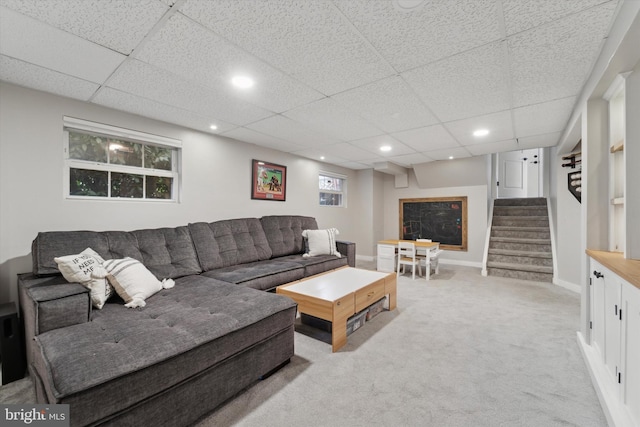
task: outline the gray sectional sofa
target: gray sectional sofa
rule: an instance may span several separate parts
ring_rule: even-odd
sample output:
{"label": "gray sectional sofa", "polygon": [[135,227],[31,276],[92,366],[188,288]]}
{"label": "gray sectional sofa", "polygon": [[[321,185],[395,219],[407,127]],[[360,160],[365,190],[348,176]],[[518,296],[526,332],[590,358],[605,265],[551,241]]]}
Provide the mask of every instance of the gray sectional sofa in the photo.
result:
{"label": "gray sectional sofa", "polygon": [[[39,233],[32,245],[33,273],[19,275],[20,313],[24,321],[29,371],[34,383],[38,403],[70,403],[71,425],[189,425],[258,380],[286,364],[294,354],[294,325],[297,305],[288,298],[268,291],[279,285],[346,265],[355,266],[355,243],[338,241],[341,258],[331,255],[302,257],[304,250],[303,229],[317,229],[315,218],[300,216],[269,216],[193,224],[174,228],[106,232],[72,231]],[[139,260],[159,279],[172,278],[176,287],[162,290],[148,299],[145,308],[127,309],[120,300],[110,301],[100,310],[92,309],[88,289],[76,283],[68,283],[59,273],[54,257],[80,253],[89,246],[105,259],[132,258]]]}

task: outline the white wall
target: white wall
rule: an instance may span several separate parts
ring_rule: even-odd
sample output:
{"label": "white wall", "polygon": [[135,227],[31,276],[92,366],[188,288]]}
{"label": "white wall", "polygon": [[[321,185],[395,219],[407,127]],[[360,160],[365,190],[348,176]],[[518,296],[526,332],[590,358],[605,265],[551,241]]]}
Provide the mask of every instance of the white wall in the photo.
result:
{"label": "white wall", "polygon": [[[66,230],[127,230],[184,225],[190,222],[281,214],[309,215],[316,218],[320,227],[337,227],[340,231],[340,238],[358,243],[360,200],[354,191],[348,191],[347,208],[320,207],[318,199],[318,173],[321,169],[348,175],[348,189],[358,188],[358,174],[354,171],[218,136],[203,133],[82,102],[0,82],[0,302],[17,301],[16,274],[31,271],[30,244],[39,231]],[[64,115],[183,140],[181,203],[158,203],[127,201],[104,201],[66,200],[63,196],[63,140],[62,119]],[[286,165],[288,177],[285,202],[250,200],[251,162],[253,158]]]}
{"label": "white wall", "polygon": [[[487,226],[487,204],[489,187],[485,184],[464,186],[433,188],[419,188],[413,170],[409,175],[409,187],[396,189],[394,177],[389,175],[385,177],[384,186],[384,237],[390,239],[399,239],[399,200],[406,198],[448,197],[467,196],[467,209],[468,251],[445,251],[441,257],[444,263],[448,262],[453,263],[481,267],[483,258]],[[483,181],[486,176],[483,172]]]}
{"label": "white wall", "polygon": [[553,178],[551,183],[554,187],[551,198],[552,208],[554,215],[556,242],[557,269],[553,274],[558,284],[569,284],[575,287],[581,284],[581,265],[583,252],[581,246],[581,203],[572,195],[568,189],[567,175],[578,169],[562,168],[562,155],[557,155],[554,148],[550,157],[553,171]]}

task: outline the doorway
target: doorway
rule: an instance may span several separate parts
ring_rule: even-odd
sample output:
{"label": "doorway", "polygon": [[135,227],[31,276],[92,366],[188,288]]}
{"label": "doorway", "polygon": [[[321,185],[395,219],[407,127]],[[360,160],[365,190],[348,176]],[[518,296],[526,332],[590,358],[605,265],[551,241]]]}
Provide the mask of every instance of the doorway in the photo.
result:
{"label": "doorway", "polygon": [[496,179],[497,191],[497,198],[525,198],[540,197],[541,192],[540,179],[540,170],[542,162],[541,149],[527,149],[501,153],[497,153],[497,175]]}

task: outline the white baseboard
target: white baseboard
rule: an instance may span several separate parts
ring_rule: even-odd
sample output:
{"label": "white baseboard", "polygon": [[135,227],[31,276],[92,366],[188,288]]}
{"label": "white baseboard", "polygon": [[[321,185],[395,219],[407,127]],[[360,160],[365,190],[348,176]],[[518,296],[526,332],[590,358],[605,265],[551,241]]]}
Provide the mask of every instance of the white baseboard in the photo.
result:
{"label": "white baseboard", "polygon": [[554,276],[552,282],[554,284],[561,287],[579,294],[581,293],[581,286],[561,279],[559,279]]}
{"label": "white baseboard", "polygon": [[616,386],[601,358],[595,349],[584,340],[582,333],[578,331],[577,336],[578,345],[581,351],[591,377],[592,382],[596,392],[609,426],[614,427],[632,427],[637,426],[633,421],[621,401],[617,398]]}
{"label": "white baseboard", "polygon": [[361,260],[359,261],[372,262],[376,261],[376,257],[374,256],[370,256],[360,255],[356,254],[356,261]]}

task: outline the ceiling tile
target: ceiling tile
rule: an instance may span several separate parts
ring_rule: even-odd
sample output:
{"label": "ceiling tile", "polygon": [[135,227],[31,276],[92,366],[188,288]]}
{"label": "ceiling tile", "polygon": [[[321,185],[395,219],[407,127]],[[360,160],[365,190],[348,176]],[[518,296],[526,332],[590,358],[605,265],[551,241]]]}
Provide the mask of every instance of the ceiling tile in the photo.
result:
{"label": "ceiling tile", "polygon": [[179,79],[175,75],[142,62],[134,60],[127,60],[117,71],[107,85],[113,88],[127,92],[165,104],[172,105],[185,110],[190,111],[204,117],[209,117],[213,120],[221,120],[238,125],[243,125],[267,117],[273,113],[237,99],[232,99],[196,84]]}
{"label": "ceiling tile", "polygon": [[526,0],[502,0],[506,31],[508,35],[523,31],[544,24],[548,23],[608,1],[609,0],[538,0],[534,1]]}
{"label": "ceiling tile", "polygon": [[562,132],[556,132],[554,133],[544,134],[521,138],[518,139],[519,144],[519,149],[537,148],[555,146],[559,141]]}
{"label": "ceiling tile", "polygon": [[96,83],[103,83],[126,57],[111,50],[82,39],[64,31],[57,29],[8,9],[0,7],[0,54],[4,55],[56,71]]}
{"label": "ceiling tile", "polygon": [[511,60],[511,76],[513,88],[513,102],[516,107],[577,95],[580,91],[594,63],[605,37],[615,10],[615,3],[611,2],[567,17],[563,19],[512,36],[507,39]]}
{"label": "ceiling tile", "polygon": [[[178,13],[169,19],[163,28],[152,36],[137,55],[138,59],[151,64],[221,93],[226,93],[227,97],[237,98],[275,112],[281,112],[323,98],[323,95],[242,50],[191,20]],[[255,84],[251,89],[242,90],[234,87],[231,83],[231,78],[238,74],[250,76],[255,80]]]}
{"label": "ceiling tile", "polygon": [[391,1],[349,0],[339,0],[334,3],[397,71],[403,71],[423,65],[502,38],[498,16],[497,0],[432,1],[426,6],[408,13],[396,9]]}
{"label": "ceiling tile", "polygon": [[333,164],[338,163],[344,163],[349,160],[338,156],[327,154],[321,149],[304,149],[302,150],[293,152],[293,154],[300,156],[309,158],[318,161],[322,161]]}
{"label": "ceiling tile", "polygon": [[[497,113],[474,117],[467,119],[445,123],[445,126],[451,133],[463,146],[475,144],[480,144],[501,141],[514,138],[513,131],[513,127],[510,110]],[[474,137],[473,132],[479,129],[487,129],[490,133],[484,137]]]}
{"label": "ceiling tile", "polygon": [[373,153],[356,146],[351,143],[338,143],[340,144],[329,145],[322,148],[322,151],[334,155],[339,156],[345,159],[353,161],[361,161],[368,162],[373,160],[379,157],[377,153]]}
{"label": "ceiling tile", "polygon": [[573,109],[576,100],[575,96],[557,100],[514,109],[514,120],[516,137],[523,137],[540,134],[562,131],[565,127]]}
{"label": "ceiling tile", "polygon": [[262,134],[246,128],[236,128],[228,132],[226,132],[222,135],[228,137],[258,145],[286,152],[299,151],[305,147],[267,135]]}
{"label": "ceiling tile", "polygon": [[455,158],[462,158],[471,157],[470,153],[466,149],[462,147],[453,148],[431,151],[423,154],[435,160],[447,160],[451,157]]}
{"label": "ceiling tile", "polygon": [[272,136],[279,139],[286,140],[299,145],[307,147],[312,146],[321,146],[335,144],[341,141],[340,140],[330,136],[323,134],[301,124],[287,117],[279,115],[275,115],[248,125],[246,127],[264,134]]}
{"label": "ceiling tile", "polygon": [[369,121],[376,124],[379,128],[387,132],[394,132],[434,124],[438,121],[411,89],[398,75],[385,79],[332,96],[332,98]]}
{"label": "ceiling tile", "polygon": [[483,155],[487,154],[512,151],[520,149],[520,147],[514,138],[509,140],[489,143],[484,143],[469,145],[465,147],[473,156]]}
{"label": "ceiling tile", "polygon": [[343,163],[337,163],[337,165],[343,167],[348,168],[354,170],[361,170],[373,168],[371,164],[365,164],[357,162],[345,162]]}
{"label": "ceiling tile", "polygon": [[154,0],[118,1],[83,0],[45,1],[21,0],[3,0],[2,5],[55,27],[126,55],[130,54],[163,15],[169,10],[168,6]]}
{"label": "ceiling tile", "polygon": [[191,0],[181,6],[180,11],[211,29],[221,36],[251,53],[276,66],[291,76],[327,95],[333,94],[374,81],[393,74],[394,70],[386,64],[362,37],[347,23],[342,14],[328,1],[277,2],[222,0],[213,2],[206,0]]}
{"label": "ceiling tile", "polygon": [[192,112],[169,105],[164,104],[144,98],[126,93],[114,89],[103,87],[91,102],[101,105],[135,114],[141,115],[165,122],[172,123],[204,132],[211,133],[221,133],[233,129],[234,125],[218,120],[214,121],[218,128],[215,132],[210,129],[210,125],[215,123],[212,119],[198,115]]}
{"label": "ceiling tile", "polygon": [[[370,137],[352,141],[349,142],[355,146],[363,149],[375,155],[387,158],[392,156],[396,156],[416,153],[416,150],[398,141],[389,135],[378,135],[380,136]],[[385,152],[380,151],[381,146],[390,146],[392,150]]]}
{"label": "ceiling tile", "polygon": [[434,125],[436,126],[423,127],[402,132],[392,134],[392,136],[407,145],[420,152],[423,152],[452,147],[459,147],[460,145],[442,125]]}
{"label": "ceiling tile", "polygon": [[413,165],[430,162],[435,160],[422,153],[415,153],[406,155],[390,157],[388,160],[401,166],[407,167],[411,167]]}
{"label": "ceiling tile", "polygon": [[313,128],[322,133],[328,134],[340,140],[353,140],[382,134],[382,131],[364,120],[360,117],[339,104],[334,100],[330,98],[326,98],[286,112],[284,115],[306,126]]}
{"label": "ceiling tile", "polygon": [[0,80],[27,87],[85,101],[89,100],[99,87],[99,85],[87,81],[63,74],[6,56],[0,54]]}
{"label": "ceiling tile", "polygon": [[474,49],[420,68],[405,72],[402,75],[410,85],[440,120],[444,122],[508,109],[510,105],[510,96],[507,83],[509,77],[506,71],[506,52],[502,42],[497,42]]}

